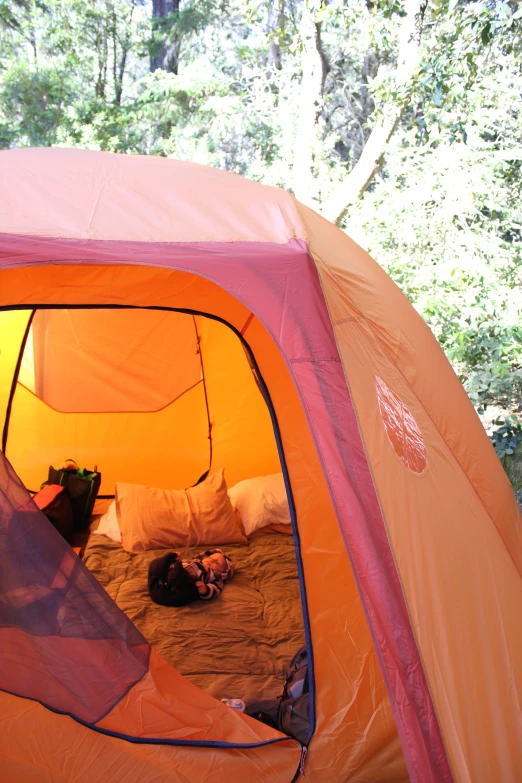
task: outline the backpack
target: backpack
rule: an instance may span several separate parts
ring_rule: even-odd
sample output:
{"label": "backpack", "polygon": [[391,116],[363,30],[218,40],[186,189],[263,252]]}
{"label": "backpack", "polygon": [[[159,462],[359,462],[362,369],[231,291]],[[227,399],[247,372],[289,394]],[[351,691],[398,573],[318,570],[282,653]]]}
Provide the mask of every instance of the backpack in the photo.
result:
{"label": "backpack", "polygon": [[307,649],[304,645],[295,654],[286,673],[284,686],[278,713],[278,719],[279,729],[286,734],[294,737],[303,744],[307,744],[310,726],[309,703],[309,683]]}
{"label": "backpack", "polygon": [[90,471],[84,468],[79,468],[73,460],[66,460],[64,467],[57,469],[51,466],[49,467],[48,480],[41,486],[52,485],[59,485],[63,486],[72,506],[74,531],[81,531],[88,528],[93,508],[101,483],[101,475],[95,466],[94,471]]}

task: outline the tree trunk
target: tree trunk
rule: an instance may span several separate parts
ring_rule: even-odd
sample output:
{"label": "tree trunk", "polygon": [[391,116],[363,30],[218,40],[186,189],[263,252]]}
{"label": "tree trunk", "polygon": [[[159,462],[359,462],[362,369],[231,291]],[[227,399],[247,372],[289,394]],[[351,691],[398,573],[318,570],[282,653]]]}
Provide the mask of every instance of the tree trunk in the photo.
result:
{"label": "tree trunk", "polygon": [[123,80],[125,72],[127,58],[128,52],[128,48],[122,48],[121,56],[119,63],[119,69],[115,79],[115,102],[118,106],[121,104],[122,93],[123,89]]}
{"label": "tree trunk", "polygon": [[321,43],[321,23],[316,21],[316,14],[324,4],[323,0],[304,0],[300,29],[302,52],[301,58],[302,72],[299,114],[297,124],[294,159],[293,164],[293,190],[298,199],[308,205],[312,205],[315,193],[313,172],[314,150],[316,142],[317,122],[322,103],[324,84],[329,68]]}
{"label": "tree trunk", "polygon": [[392,136],[411,101],[411,81],[418,62],[419,48],[419,38],[416,27],[418,18],[425,4],[425,0],[406,0],[405,5],[406,14],[403,18],[399,34],[399,45],[397,66],[395,70],[395,85],[397,92],[405,94],[402,101],[384,107],[382,114],[373,129],[356,164],[346,179],[334,192],[322,209],[322,214],[334,223],[339,224],[345,216],[349,208],[367,188],[382,165],[387,146]]}
{"label": "tree trunk", "polygon": [[279,40],[280,32],[284,23],[284,14],[285,0],[272,0],[269,6],[267,24],[267,30],[269,38],[268,62],[270,67],[280,71],[282,67],[281,50]]}
{"label": "tree trunk", "polygon": [[[375,110],[375,104],[368,85],[377,75],[379,67],[379,58],[377,52],[369,50],[364,59],[362,73],[362,83],[360,91],[360,98],[361,110],[360,121],[364,126],[368,119]],[[369,135],[365,127],[365,138]]]}
{"label": "tree trunk", "polygon": [[[136,2],[133,0],[130,7],[130,11],[127,20],[125,20],[124,32],[123,36],[120,40],[117,34],[117,28],[115,23],[115,39],[119,40],[121,49],[119,58],[118,69],[115,68],[114,86],[115,98],[115,103],[121,106],[123,87],[123,83],[127,62],[128,54],[132,47],[132,23]],[[116,62],[116,48],[115,50],[115,64]]]}
{"label": "tree trunk", "polygon": [[97,34],[96,44],[98,61],[98,70],[97,79],[95,87],[95,93],[96,97],[105,100],[107,77],[108,49],[108,32],[105,25],[99,24]]}
{"label": "tree trunk", "polygon": [[152,5],[154,44],[156,49],[155,53],[151,57],[150,70],[155,71],[161,69],[171,73],[177,74],[178,70],[180,49],[180,41],[178,37],[168,35],[170,26],[168,18],[168,14],[178,14],[181,0],[153,0]]}

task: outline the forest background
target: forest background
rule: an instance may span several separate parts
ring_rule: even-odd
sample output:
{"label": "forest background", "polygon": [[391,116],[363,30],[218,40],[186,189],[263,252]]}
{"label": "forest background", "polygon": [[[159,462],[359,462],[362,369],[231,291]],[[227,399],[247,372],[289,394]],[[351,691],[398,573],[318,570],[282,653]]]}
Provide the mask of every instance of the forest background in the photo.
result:
{"label": "forest background", "polygon": [[283,187],[336,223],[362,245],[394,279],[432,329],[474,403],[521,500],[522,496],[522,105],[522,7],[518,2],[441,0],[0,0],[0,148],[53,145],[175,157],[237,172],[259,182]]}

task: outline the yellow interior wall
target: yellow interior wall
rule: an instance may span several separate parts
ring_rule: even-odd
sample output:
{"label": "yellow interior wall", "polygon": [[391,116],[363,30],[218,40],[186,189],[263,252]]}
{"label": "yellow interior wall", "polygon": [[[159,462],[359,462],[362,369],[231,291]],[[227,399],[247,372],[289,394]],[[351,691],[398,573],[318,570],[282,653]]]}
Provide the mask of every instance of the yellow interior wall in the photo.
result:
{"label": "yellow interior wall", "polygon": [[[167,488],[182,488],[193,485],[209,466],[208,421],[204,386],[202,381],[161,411],[146,413],[65,413],[54,410],[19,383],[13,401],[6,453],[25,484],[36,491],[47,478],[48,465],[60,466],[66,458],[74,458],[79,465],[91,468],[96,465],[102,474],[101,494],[113,494],[115,481],[123,481]],[[227,325],[204,317],[196,317],[212,430],[212,471],[223,467],[229,487],[245,478],[272,473],[281,469],[269,413],[255,380],[241,342]],[[8,340],[9,350],[2,386],[3,394],[8,394],[21,341],[29,313],[16,313],[11,320]]]}
{"label": "yellow interior wall", "polygon": [[31,311],[0,311],[0,439],[2,432],[14,373],[20,350],[21,345],[28,321],[31,315]]}
{"label": "yellow interior wall", "polygon": [[268,409],[255,380],[243,347],[239,339],[228,326],[207,318],[198,316],[196,320],[201,343],[202,356],[211,418],[213,455],[212,460],[212,470],[225,467],[225,475],[228,486],[232,486],[238,481],[255,476],[272,474],[281,470],[278,452]]}
{"label": "yellow interior wall", "polygon": [[152,413],[103,413],[69,414],[53,410],[21,385],[17,387],[10,422],[6,454],[28,489],[37,490],[46,479],[49,465],[60,466],[66,458],[74,458],[79,465],[92,469],[95,464],[102,474],[101,494],[113,494],[115,481],[123,481],[167,488],[182,488],[193,485],[209,464],[208,428],[203,389],[201,382],[165,409]]}

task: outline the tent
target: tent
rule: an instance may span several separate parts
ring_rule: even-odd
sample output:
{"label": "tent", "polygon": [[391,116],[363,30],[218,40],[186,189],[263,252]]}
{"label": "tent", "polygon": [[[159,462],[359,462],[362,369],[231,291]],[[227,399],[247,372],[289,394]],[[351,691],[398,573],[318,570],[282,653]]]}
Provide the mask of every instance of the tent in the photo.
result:
{"label": "tent", "polygon": [[[0,470],[0,716],[0,767],[4,781],[153,782],[225,780],[288,783],[302,776],[310,783],[518,781],[522,779],[522,538],[518,508],[505,474],[464,391],[426,325],[387,275],[345,234],[286,193],[224,172],[184,162],[63,149],[29,149],[0,152],[0,415],[4,436]],[[187,486],[211,466],[224,467],[229,481],[283,469],[291,510],[311,673],[311,731],[307,749],[264,724],[230,710],[183,678],[152,649],[37,510],[30,496],[49,463],[74,455],[90,466],[100,452],[106,493],[117,476],[158,486]]]}

